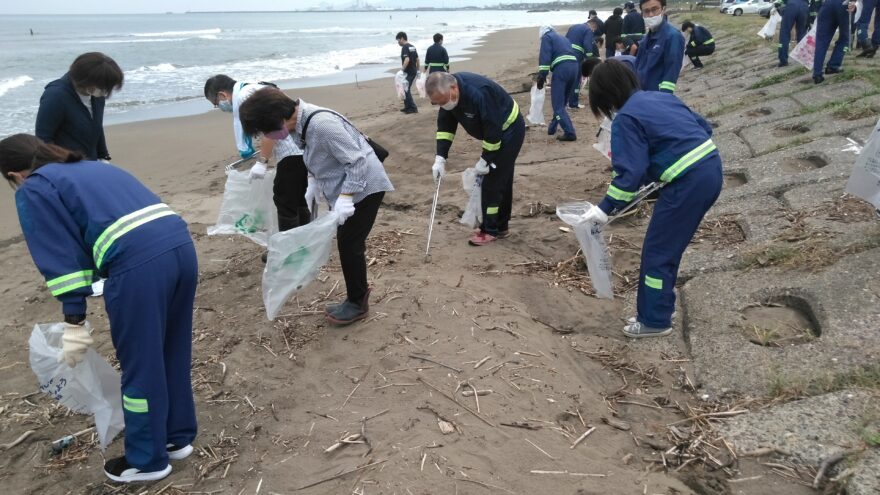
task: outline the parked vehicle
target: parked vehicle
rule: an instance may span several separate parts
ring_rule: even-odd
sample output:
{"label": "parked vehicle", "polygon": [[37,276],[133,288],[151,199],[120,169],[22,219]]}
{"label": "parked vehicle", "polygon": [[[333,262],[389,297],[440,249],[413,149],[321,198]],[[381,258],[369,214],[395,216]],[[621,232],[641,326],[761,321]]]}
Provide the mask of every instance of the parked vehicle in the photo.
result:
{"label": "parked vehicle", "polygon": [[724,13],[736,16],[739,16],[745,14],[758,14],[763,7],[772,6],[771,2],[764,0],[746,0],[742,1],[736,0],[732,5],[728,6]]}

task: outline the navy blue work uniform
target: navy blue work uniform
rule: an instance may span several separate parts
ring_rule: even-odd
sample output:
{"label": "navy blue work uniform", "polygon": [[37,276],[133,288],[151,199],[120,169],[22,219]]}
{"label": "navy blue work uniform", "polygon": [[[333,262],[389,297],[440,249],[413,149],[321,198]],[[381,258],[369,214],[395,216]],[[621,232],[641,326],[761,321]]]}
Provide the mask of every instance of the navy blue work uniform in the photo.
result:
{"label": "navy blue work uniform", "polygon": [[481,231],[496,237],[508,231],[512,208],[512,190],[515,163],[525,138],[525,124],[517,104],[502,87],[487,77],[467,72],[453,73],[459,89],[459,101],[453,110],[440,109],[437,120],[436,155],[447,158],[459,123],[471,137],[482,140],[482,157],[490,166],[490,172],[483,176],[481,189],[483,217]]}
{"label": "navy blue work uniform", "polygon": [[415,78],[417,77],[419,64],[419,59],[417,49],[409,43],[405,43],[401,48],[401,63],[409,57],[409,63],[404,70],[408,84],[405,92],[404,103],[404,110],[418,110],[412,96],[412,89],[414,85]]}
{"label": "navy blue work uniform", "polygon": [[191,383],[192,313],[198,275],[197,257],[186,223],[156,196],[125,170],[101,162],[84,161],[67,164],[47,164],[33,171],[16,192],[15,199],[22,230],[34,262],[46,280],[51,294],[62,301],[64,315],[85,315],[93,278],[106,277],[104,296],[111,336],[122,371],[121,383],[125,429],[125,457],[130,465],[142,471],[162,471],[168,464],[166,445],[185,446],[191,444],[196,435],[197,426]]}
{"label": "navy blue work uniform", "polygon": [[640,86],[643,90],[650,91],[674,92],[679,74],[681,70],[685,46],[684,38],[680,31],[664,20],[659,27],[642,38],[639,44],[636,63],[636,70]]}
{"label": "navy blue work uniform", "polygon": [[813,78],[817,77],[822,75],[826,54],[836,31],[840,31],[826,69],[837,70],[841,68],[845,54],[849,49],[850,36],[849,23],[850,15],[847,9],[847,4],[836,0],[825,0],[820,10],[817,20],[816,44],[813,68]]}
{"label": "navy blue work uniform", "polygon": [[700,25],[695,25],[692,30],[689,40],[684,53],[688,56],[695,68],[702,68],[703,65],[699,57],[714,53],[715,47],[715,41],[710,32],[704,27]]}
{"label": "navy blue work uniform", "polygon": [[580,78],[580,69],[575,52],[568,40],[551,29],[541,37],[538,72],[545,77],[549,71],[553,71],[553,76],[551,92],[551,100],[553,111],[553,116],[548,127],[548,135],[554,135],[561,124],[564,134],[576,137],[575,128],[566,110],[566,104]]}
{"label": "navy blue work uniform", "polygon": [[[566,38],[570,41],[571,45],[574,50],[579,68],[585,58],[593,56],[593,33],[587,24],[573,24],[566,33]],[[568,104],[573,108],[578,108],[579,104],[580,80],[579,76],[574,90],[570,96]]]}
{"label": "navy blue work uniform", "polygon": [[[67,74],[60,78],[47,84],[41,97],[35,125],[35,135],[46,143],[58,145],[81,153],[90,160],[109,159],[103,126],[103,116],[105,104],[105,97],[82,97],[77,93],[69,75]],[[89,102],[87,109],[85,100]]]}
{"label": "navy blue work uniform", "polygon": [[[806,0],[780,0],[775,3],[777,10],[782,9],[782,17],[779,37],[778,52],[779,65],[788,65],[788,58],[791,39],[791,31],[794,26],[796,33],[796,43],[800,41],[806,34],[809,7]],[[838,0],[828,0],[831,1],[840,1]]]}
{"label": "navy blue work uniform", "polygon": [[705,214],[717,199],[722,187],[722,169],[720,156],[711,138],[712,128],[701,116],[692,111],[674,95],[648,91],[635,91],[612,120],[611,157],[615,175],[605,197],[598,206],[607,214],[614,214],[633,200],[644,180],[667,182],[666,186],[660,190],[643,244],[637,300],[637,321],[654,328],[670,328],[675,299],[674,288],[681,257]]}
{"label": "navy blue work uniform", "polygon": [[442,45],[442,43],[435,43],[427,49],[425,56],[424,65],[429,74],[435,72],[449,72],[449,58],[446,49]]}
{"label": "navy blue work uniform", "polygon": [[644,20],[639,12],[633,9],[624,16],[623,21],[622,33],[619,37],[624,38],[630,36],[637,41],[646,34]]}
{"label": "navy blue work uniform", "polygon": [[[863,0],[862,12],[857,24],[857,39],[863,49],[880,46],[880,1],[876,0]],[[874,16],[874,32],[869,42],[868,33],[872,15]]]}

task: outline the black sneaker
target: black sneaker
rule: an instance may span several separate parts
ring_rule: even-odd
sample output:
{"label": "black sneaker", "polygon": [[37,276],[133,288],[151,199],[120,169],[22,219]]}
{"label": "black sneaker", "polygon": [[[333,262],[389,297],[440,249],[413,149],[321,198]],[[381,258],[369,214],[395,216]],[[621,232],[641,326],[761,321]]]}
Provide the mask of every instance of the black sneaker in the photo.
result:
{"label": "black sneaker", "polygon": [[557,140],[560,141],[567,142],[576,141],[576,136],[571,134],[564,134],[556,137]]}
{"label": "black sneaker", "polygon": [[823,82],[824,82],[824,76],[820,75],[817,75],[813,76],[814,85],[815,84],[819,84]]}
{"label": "black sneaker", "polygon": [[166,445],[166,448],[169,459],[174,460],[182,460],[188,457],[192,453],[194,449],[191,445],[177,446],[170,443]]}
{"label": "black sneaker", "polygon": [[776,67],[780,68],[782,67],[786,67],[790,64],[787,62],[779,62]]}
{"label": "black sneaker", "polygon": [[403,112],[403,113],[408,114],[413,114],[418,113],[418,110],[416,108],[412,108],[410,109],[405,109]]}
{"label": "black sneaker", "polygon": [[107,461],[104,465],[104,471],[107,477],[116,482],[125,483],[151,481],[161,480],[171,474],[172,468],[170,464],[160,471],[143,472],[129,465],[124,456]]}
{"label": "black sneaker", "polygon": [[844,72],[842,68],[836,68],[826,67],[825,71],[824,71],[826,75],[836,74]]}

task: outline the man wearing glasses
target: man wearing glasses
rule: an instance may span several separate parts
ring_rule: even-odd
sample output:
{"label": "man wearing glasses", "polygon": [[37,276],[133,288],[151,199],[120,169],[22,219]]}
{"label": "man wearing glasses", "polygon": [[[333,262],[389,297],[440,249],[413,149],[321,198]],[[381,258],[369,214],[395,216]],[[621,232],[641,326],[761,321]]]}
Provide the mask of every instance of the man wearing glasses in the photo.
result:
{"label": "man wearing glasses", "polygon": [[681,67],[684,54],[685,41],[680,31],[668,23],[665,18],[666,10],[666,0],[640,0],[640,9],[648,32],[640,42],[636,60],[636,71],[641,89],[648,91],[674,92]]}

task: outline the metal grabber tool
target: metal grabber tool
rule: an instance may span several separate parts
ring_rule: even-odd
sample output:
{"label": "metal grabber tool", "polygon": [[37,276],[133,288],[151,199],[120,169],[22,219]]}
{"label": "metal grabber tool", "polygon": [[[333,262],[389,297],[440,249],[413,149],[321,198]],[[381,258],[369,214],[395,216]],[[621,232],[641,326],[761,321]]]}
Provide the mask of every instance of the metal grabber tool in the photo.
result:
{"label": "metal grabber tool", "polygon": [[624,216],[624,214],[636,206],[653,193],[666,185],[666,182],[652,182],[640,188],[633,200],[614,216],[610,217],[606,225],[610,224],[615,220]]}
{"label": "metal grabber tool", "polygon": [[435,217],[438,200],[439,196],[439,192],[442,180],[442,175],[438,177],[438,178],[432,205],[432,210],[431,210],[429,227],[428,231],[425,258],[426,264],[429,260],[429,256],[430,246]]}

